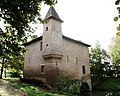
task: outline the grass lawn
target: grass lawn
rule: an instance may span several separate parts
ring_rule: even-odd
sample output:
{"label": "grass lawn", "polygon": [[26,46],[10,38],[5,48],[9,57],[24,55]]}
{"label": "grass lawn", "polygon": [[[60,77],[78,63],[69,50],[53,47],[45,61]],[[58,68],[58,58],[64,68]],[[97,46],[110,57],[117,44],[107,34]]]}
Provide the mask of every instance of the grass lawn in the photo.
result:
{"label": "grass lawn", "polygon": [[114,90],[119,91],[120,89],[120,78],[104,78],[102,82],[94,86],[93,89],[94,90],[108,91]]}
{"label": "grass lawn", "polygon": [[22,90],[26,92],[32,96],[62,96],[64,95],[60,95],[56,93],[52,93],[41,89],[41,91],[38,87],[32,86],[32,85],[19,82],[15,81],[12,81],[10,82],[12,86]]}

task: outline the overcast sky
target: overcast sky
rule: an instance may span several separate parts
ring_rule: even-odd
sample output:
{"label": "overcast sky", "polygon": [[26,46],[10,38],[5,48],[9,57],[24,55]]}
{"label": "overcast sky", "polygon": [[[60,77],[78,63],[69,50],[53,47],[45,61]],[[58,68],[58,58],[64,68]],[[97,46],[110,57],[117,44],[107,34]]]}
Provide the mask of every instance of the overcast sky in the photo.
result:
{"label": "overcast sky", "polygon": [[[64,21],[62,25],[62,29],[63,35],[64,35],[77,40],[80,40],[88,44],[92,45],[93,48],[97,40],[99,41],[102,48],[107,49],[108,49],[108,44],[109,46],[112,37],[116,35],[117,29],[116,31],[117,23],[113,21],[113,19],[117,14],[116,6],[114,4],[115,0],[74,0],[74,3],[73,0],[58,0],[58,2],[55,7],[56,10],[61,19]],[[50,6],[42,5],[41,14],[43,18],[46,14]],[[38,29],[35,34],[42,34],[42,29],[41,31],[42,25],[37,25]]]}

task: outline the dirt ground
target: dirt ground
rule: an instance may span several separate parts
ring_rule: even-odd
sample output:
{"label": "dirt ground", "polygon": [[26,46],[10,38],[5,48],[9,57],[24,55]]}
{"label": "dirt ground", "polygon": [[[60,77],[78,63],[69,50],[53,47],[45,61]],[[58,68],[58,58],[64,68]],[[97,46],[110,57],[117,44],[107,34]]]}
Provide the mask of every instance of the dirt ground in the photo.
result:
{"label": "dirt ground", "polygon": [[0,79],[0,96],[30,96],[28,94],[24,92],[19,89],[15,88],[10,85],[9,81],[4,80]]}

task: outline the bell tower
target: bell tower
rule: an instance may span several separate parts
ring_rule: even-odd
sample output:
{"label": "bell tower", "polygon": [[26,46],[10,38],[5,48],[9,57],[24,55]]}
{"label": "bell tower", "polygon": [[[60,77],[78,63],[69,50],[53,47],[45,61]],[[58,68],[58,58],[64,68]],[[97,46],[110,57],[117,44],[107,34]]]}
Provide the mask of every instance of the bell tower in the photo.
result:
{"label": "bell tower", "polygon": [[49,10],[46,15],[44,19],[44,21],[45,19],[47,23],[44,23],[43,26],[43,56],[44,60],[46,58],[62,58],[62,41],[63,43],[62,38],[62,33],[61,24],[63,21],[61,20],[53,6],[52,5],[49,9]]}

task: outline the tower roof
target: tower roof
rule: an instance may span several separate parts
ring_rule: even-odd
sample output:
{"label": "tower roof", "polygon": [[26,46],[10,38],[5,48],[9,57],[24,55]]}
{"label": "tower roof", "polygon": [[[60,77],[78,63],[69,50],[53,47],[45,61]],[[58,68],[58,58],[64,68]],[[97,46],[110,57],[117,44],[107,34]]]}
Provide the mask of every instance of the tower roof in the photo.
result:
{"label": "tower roof", "polygon": [[59,21],[63,22],[60,18],[53,6],[52,5],[49,9],[49,10],[46,15],[44,19],[44,20],[48,19],[53,18]]}

